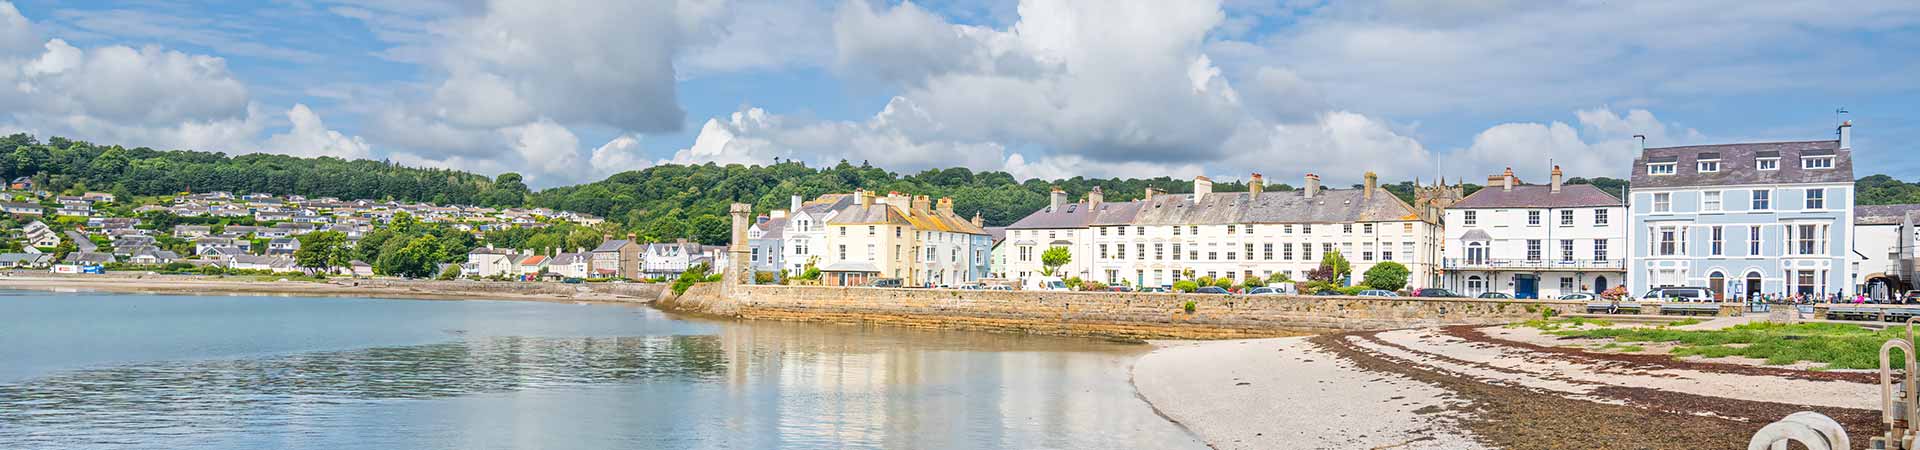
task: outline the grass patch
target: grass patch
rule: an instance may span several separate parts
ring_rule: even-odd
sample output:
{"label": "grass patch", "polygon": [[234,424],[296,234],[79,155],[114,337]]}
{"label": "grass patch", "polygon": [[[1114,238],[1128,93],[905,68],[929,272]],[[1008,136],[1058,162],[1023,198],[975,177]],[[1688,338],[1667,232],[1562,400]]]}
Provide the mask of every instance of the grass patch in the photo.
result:
{"label": "grass patch", "polygon": [[1704,320],[1696,318],[1689,318],[1668,323],[1663,326],[1675,327],[1699,324],[1704,322]]}
{"label": "grass patch", "polygon": [[1609,343],[1599,348],[1601,350],[1610,350],[1628,353],[1637,353],[1646,350],[1642,345],[1624,345],[1617,343]]}
{"label": "grass patch", "polygon": [[1509,326],[1510,327],[1527,327],[1539,329],[1545,331],[1555,331],[1570,328],[1576,329],[1589,325],[1604,327],[1612,326],[1613,322],[1607,320],[1575,317],[1552,320],[1546,319],[1536,319]]}
{"label": "grass patch", "polygon": [[[1773,366],[1804,362],[1826,363],[1828,369],[1878,369],[1878,350],[1887,339],[1904,337],[1904,330],[1891,330],[1876,331],[1850,324],[1811,323],[1797,324],[1751,323],[1723,329],[1683,331],[1666,328],[1586,329],[1548,330],[1551,335],[1580,338],[1607,338],[1619,343],[1669,342],[1678,346],[1670,353],[1677,356],[1695,355],[1710,358],[1732,356],[1760,359]],[[1895,367],[1902,365],[1896,358]]]}

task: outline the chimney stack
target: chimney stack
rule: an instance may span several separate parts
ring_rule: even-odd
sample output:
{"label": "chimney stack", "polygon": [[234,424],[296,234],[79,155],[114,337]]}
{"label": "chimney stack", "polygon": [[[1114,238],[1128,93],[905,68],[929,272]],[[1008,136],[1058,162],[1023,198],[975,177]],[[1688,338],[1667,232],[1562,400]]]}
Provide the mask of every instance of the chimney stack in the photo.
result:
{"label": "chimney stack", "polygon": [[911,203],[911,207],[913,210],[926,211],[930,211],[932,207],[930,197],[923,195],[922,195],[912,197]]}
{"label": "chimney stack", "polygon": [[1148,187],[1145,189],[1143,201],[1151,201],[1157,196],[1165,193],[1157,188]]}
{"label": "chimney stack", "polygon": [[1304,191],[1304,197],[1308,199],[1314,199],[1320,191],[1320,176],[1310,173],[1306,175],[1305,180],[1306,185]]}
{"label": "chimney stack", "polygon": [[1369,171],[1364,174],[1365,184],[1363,198],[1367,200],[1372,200],[1377,187],[1377,175],[1373,172]]}
{"label": "chimney stack", "polygon": [[1552,170],[1551,175],[1551,188],[1550,192],[1556,194],[1560,192],[1563,184],[1563,173],[1559,165],[1555,165]]}
{"label": "chimney stack", "polygon": [[1250,199],[1257,200],[1260,195],[1263,191],[1263,176],[1259,173],[1253,173],[1250,178],[1249,187]]}
{"label": "chimney stack", "polygon": [[1067,196],[1064,190],[1056,186],[1051,189],[1049,211],[1061,211],[1066,202]]}
{"label": "chimney stack", "polygon": [[1098,186],[1096,186],[1091,189],[1087,195],[1088,208],[1097,208],[1104,200],[1103,190]]}
{"label": "chimney stack", "polygon": [[1194,177],[1193,186],[1193,196],[1196,203],[1201,201],[1212,192],[1212,181],[1207,177],[1203,175]]}
{"label": "chimney stack", "polygon": [[803,200],[802,196],[795,194],[790,197],[790,201],[789,210],[792,211],[797,212],[801,210],[803,205]]}
{"label": "chimney stack", "polygon": [[911,199],[907,196],[897,191],[889,191],[887,197],[883,203],[887,204],[887,205],[905,210],[911,207],[910,203]]}
{"label": "chimney stack", "polygon": [[1515,183],[1515,178],[1513,172],[1509,166],[1503,174],[1501,180],[1502,187],[1504,191],[1512,191]]}
{"label": "chimney stack", "polygon": [[863,190],[856,190],[855,194],[858,205],[862,207],[871,207],[874,203],[874,198],[872,194]]}
{"label": "chimney stack", "polygon": [[632,242],[637,242],[637,235],[631,232],[627,234],[627,241]]}
{"label": "chimney stack", "polygon": [[1838,128],[1839,140],[1839,149],[1850,149],[1851,120],[1843,122]]}
{"label": "chimney stack", "polygon": [[984,221],[983,217],[979,211],[976,211],[976,215],[970,221],[977,227],[984,227]]}
{"label": "chimney stack", "polygon": [[937,210],[941,213],[948,215],[953,215],[953,208],[952,210],[953,203],[951,197],[943,197],[937,200]]}

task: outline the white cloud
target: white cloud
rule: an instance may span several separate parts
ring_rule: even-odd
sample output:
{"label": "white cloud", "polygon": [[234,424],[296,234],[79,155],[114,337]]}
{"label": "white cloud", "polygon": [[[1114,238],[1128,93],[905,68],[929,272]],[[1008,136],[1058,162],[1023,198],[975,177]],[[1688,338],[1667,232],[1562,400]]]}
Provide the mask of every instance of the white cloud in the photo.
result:
{"label": "white cloud", "polygon": [[640,147],[640,138],[630,135],[620,135],[592,151],[590,161],[595,176],[603,177],[622,172],[644,169],[652,165]]}
{"label": "white cloud", "polygon": [[711,119],[703,127],[692,146],[681,150],[664,163],[694,164],[703,162],[758,164],[769,164],[775,158],[796,159],[831,164],[840,160],[863,161],[892,170],[914,170],[935,167],[965,166],[983,170],[997,168],[1005,163],[1005,147],[995,142],[928,138],[942,133],[937,124],[927,122],[923,112],[906,99],[895,98],[879,113],[866,121],[814,121],[770,114],[761,109],[749,107],[734,113],[727,120]]}
{"label": "white cloud", "polygon": [[292,128],[285,133],[275,134],[266,139],[261,149],[268,152],[281,153],[306,157],[316,157],[327,156],[345,159],[366,159],[371,157],[370,146],[359,136],[349,136],[327,128],[318,114],[313,111],[305,104],[297,104],[286,113]]}
{"label": "white cloud", "polygon": [[1570,177],[1606,177],[1625,178],[1639,145],[1634,135],[1647,135],[1647,145],[1653,147],[1690,144],[1702,140],[1700,132],[1660,122],[1650,111],[1635,109],[1622,116],[1604,107],[1576,112],[1579,129],[1563,122],[1539,123],[1507,123],[1494,126],[1476,135],[1471,146],[1449,155],[1448,172],[1475,175],[1495,174],[1511,166],[1523,179],[1545,180],[1553,164],[1561,165]]}

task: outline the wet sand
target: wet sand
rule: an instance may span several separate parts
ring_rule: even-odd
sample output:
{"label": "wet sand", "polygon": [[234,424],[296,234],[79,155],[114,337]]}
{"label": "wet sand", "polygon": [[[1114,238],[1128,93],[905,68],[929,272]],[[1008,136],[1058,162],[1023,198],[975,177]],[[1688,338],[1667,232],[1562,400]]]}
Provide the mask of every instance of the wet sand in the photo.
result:
{"label": "wet sand", "polygon": [[1139,393],[1169,418],[1184,425],[1216,448],[1423,448],[1652,449],[1741,448],[1758,428],[1797,411],[1815,411],[1835,418],[1860,443],[1878,428],[1877,385],[1859,381],[1859,374],[1840,374],[1677,360],[1653,355],[1609,355],[1500,339],[1487,328],[1450,327],[1279,339],[1169,344],[1137,361],[1133,377]]}

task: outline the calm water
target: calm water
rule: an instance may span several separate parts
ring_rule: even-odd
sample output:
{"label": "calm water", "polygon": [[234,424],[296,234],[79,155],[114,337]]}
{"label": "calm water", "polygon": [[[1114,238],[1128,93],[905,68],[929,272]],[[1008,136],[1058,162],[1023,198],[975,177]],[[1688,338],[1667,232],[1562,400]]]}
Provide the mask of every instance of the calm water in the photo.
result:
{"label": "calm water", "polygon": [[1188,434],[1153,413],[1128,384],[1126,368],[1146,347],[1081,340],[954,332],[679,320],[645,307],[485,301],[425,301],[324,298],[153,296],[0,291],[0,449],[83,448],[341,449],[968,448],[1205,448]]}

